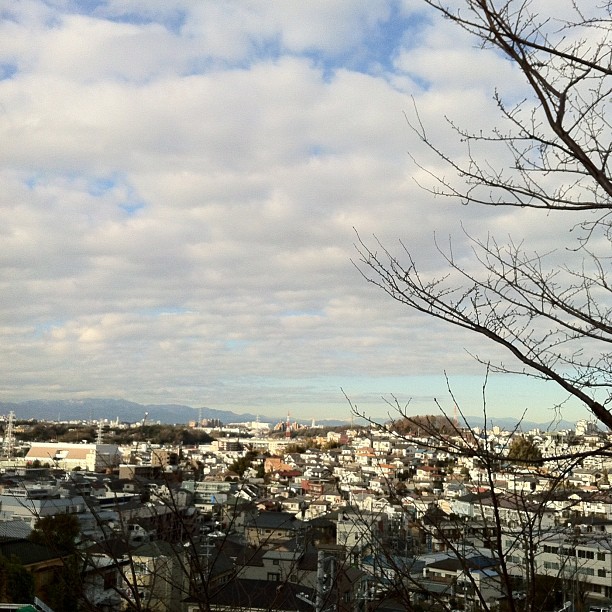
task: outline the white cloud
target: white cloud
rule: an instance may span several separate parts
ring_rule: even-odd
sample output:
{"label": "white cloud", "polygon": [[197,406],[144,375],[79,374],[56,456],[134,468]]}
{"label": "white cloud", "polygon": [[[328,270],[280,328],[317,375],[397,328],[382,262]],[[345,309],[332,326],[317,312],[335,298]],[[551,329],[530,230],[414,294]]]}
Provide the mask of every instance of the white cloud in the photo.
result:
{"label": "white cloud", "polygon": [[[404,310],[365,282],[352,264],[355,226],[366,239],[374,233],[389,245],[401,237],[429,269],[441,266],[432,248],[433,233],[455,236],[459,249],[465,248],[460,221],[470,230],[519,230],[537,240],[539,230],[529,215],[460,207],[447,200],[434,201],[416,185],[408,153],[429,161],[427,153],[411,135],[402,113],[411,111],[414,94],[424,123],[443,143],[450,133],[440,118],[448,113],[469,125],[491,124],[495,115],[490,95],[504,62],[492,55],[475,50],[461,37],[450,40],[447,26],[436,25],[409,39],[410,49],[393,49],[392,73],[378,65],[371,75],[358,61],[380,25],[401,9],[388,2],[133,2],[102,2],[91,15],[73,11],[74,3],[24,3],[0,24],[0,63],[16,64],[18,72],[0,82],[0,179],[0,262],[0,324],[5,340],[0,355],[7,368],[2,399],[54,396],[119,395],[138,401],[181,401],[246,411],[256,406],[281,415],[289,402],[321,415],[346,404],[338,386],[371,380],[370,393],[378,394],[377,380],[450,371],[458,374],[479,372],[463,350],[476,340]],[[414,84],[422,79],[430,81],[426,92]],[[463,154],[462,146],[448,142],[449,148]],[[518,83],[510,70],[508,86]]]}

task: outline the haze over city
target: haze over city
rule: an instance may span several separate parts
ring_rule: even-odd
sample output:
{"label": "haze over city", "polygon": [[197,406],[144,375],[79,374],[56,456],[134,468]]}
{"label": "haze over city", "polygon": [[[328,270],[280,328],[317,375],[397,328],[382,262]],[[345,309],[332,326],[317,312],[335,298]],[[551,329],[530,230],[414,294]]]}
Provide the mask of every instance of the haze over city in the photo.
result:
{"label": "haze over city", "polygon": [[[518,101],[526,89],[517,69],[493,51],[478,49],[466,35],[413,1],[205,2],[177,0],[38,2],[5,2],[0,23],[0,157],[1,357],[4,372],[1,401],[98,397],[123,398],[142,403],[179,403],[267,415],[290,413],[306,418],[348,418],[350,400],[376,418],[391,410],[382,398],[395,397],[413,413],[436,413],[436,399],[451,412],[455,399],[466,414],[480,414],[485,370],[470,354],[495,362],[503,356],[493,345],[409,311],[366,282],[355,265],[357,236],[401,251],[400,240],[418,255],[421,269],[443,275],[446,264],[435,247],[451,244],[456,258],[469,255],[469,236],[509,238],[546,253],[556,246],[556,231],[571,225],[571,219],[525,210],[479,208],[431,195],[419,185],[428,179],[412,160],[432,166],[438,163],[408,128],[416,113],[430,136],[458,156],[466,153],[444,117],[473,129],[489,129],[497,120],[494,91]],[[517,377],[490,375],[486,392],[489,415],[520,416],[527,408],[529,420],[546,422],[564,397],[554,387]],[[585,418],[588,413],[570,403],[563,408],[564,418]],[[445,376],[457,397],[450,399]]]}

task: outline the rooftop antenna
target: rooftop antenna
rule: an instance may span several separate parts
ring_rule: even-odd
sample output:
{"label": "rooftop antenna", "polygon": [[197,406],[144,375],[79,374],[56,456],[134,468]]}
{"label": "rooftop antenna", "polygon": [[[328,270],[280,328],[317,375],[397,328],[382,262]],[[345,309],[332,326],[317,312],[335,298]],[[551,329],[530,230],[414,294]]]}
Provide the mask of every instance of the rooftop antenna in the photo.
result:
{"label": "rooftop antenna", "polygon": [[198,427],[202,427],[202,407],[199,407],[197,428]]}

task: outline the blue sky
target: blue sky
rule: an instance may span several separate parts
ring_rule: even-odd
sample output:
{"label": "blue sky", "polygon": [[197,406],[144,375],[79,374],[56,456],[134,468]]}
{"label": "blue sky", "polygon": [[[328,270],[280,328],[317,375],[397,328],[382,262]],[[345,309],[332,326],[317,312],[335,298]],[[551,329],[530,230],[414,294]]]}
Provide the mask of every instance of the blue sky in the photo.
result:
{"label": "blue sky", "polygon": [[[429,132],[457,156],[466,154],[443,120],[446,115],[477,129],[494,126],[497,116],[492,97],[495,88],[517,99],[525,85],[510,65],[426,11],[423,3],[409,0],[225,2],[178,0],[36,1],[4,3],[0,16],[0,160],[1,356],[4,372],[0,399],[120,397],[140,402],[180,403],[272,415],[291,414],[307,418],[348,417],[345,394],[375,417],[388,413],[383,397],[396,396],[420,413],[435,412],[434,398],[452,405],[445,386],[448,378],[466,414],[481,414],[484,371],[467,353],[477,353],[495,361],[502,354],[479,340],[405,310],[365,283],[353,265],[355,230],[394,246],[400,238],[420,257],[421,267],[435,274],[444,268],[433,247],[433,236],[452,236],[457,254],[468,252],[461,226],[476,235],[509,234],[547,249],[564,221],[551,218],[544,229],[537,215],[526,211],[478,210],[431,198],[414,180],[423,178],[409,157],[437,164],[409,132],[405,119],[416,105]],[[549,386],[491,376],[487,395],[490,414],[519,416],[527,407],[529,419],[547,421],[564,397]],[[578,406],[567,405],[563,413],[570,418],[585,417]]]}

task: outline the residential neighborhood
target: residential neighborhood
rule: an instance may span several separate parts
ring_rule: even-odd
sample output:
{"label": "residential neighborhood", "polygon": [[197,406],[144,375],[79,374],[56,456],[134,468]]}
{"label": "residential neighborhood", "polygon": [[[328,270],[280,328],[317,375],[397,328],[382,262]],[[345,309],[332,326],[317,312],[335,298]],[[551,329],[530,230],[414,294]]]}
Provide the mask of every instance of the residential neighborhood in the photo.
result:
{"label": "residential neighborhood", "polygon": [[541,611],[588,610],[590,606],[608,607],[612,599],[612,492],[609,477],[612,460],[605,452],[610,436],[581,421],[574,430],[526,432],[457,427],[451,434],[397,432],[392,424],[336,429],[305,437],[296,426],[279,433],[267,428],[217,424],[207,430],[212,442],[196,445],[143,443],[123,445],[104,442],[113,428],[98,422],[96,442],[20,441],[20,434],[32,426],[10,415],[5,419],[0,484],[0,555],[31,576],[31,588],[19,595],[29,601],[10,601],[15,594],[3,589],[6,604],[29,604],[35,600],[52,610],[73,609],[120,610],[363,610],[520,610],[521,598],[541,596]]}

